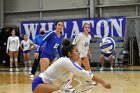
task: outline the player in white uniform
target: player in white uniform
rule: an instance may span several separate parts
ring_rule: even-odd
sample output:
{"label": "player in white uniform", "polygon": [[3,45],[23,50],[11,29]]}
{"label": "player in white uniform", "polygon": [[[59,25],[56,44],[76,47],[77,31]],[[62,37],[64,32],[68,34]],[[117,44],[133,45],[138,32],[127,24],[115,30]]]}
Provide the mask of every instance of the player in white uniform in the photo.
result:
{"label": "player in white uniform", "polygon": [[71,73],[75,74],[75,76],[79,76],[85,80],[93,80],[100,83],[106,88],[110,89],[111,88],[111,84],[107,81],[101,79],[97,77],[88,71],[86,71],[83,69],[81,67],[77,62],[79,59],[79,53],[77,47],[74,45],[69,45],[65,43],[65,45],[63,45],[62,53],[64,57],[59,58],[59,59],[50,66],[43,72],[37,77],[36,77],[32,83],[32,89],[33,93],[51,93],[60,89],[63,85],[64,84],[68,81],[70,77],[69,77]]}
{"label": "player in white uniform", "polygon": [[[15,65],[16,69],[14,70],[19,71],[18,66],[18,58],[17,60],[18,56],[18,52],[20,44],[19,37],[16,36],[16,32],[14,28],[11,33],[12,35],[13,36],[9,36],[7,42],[7,48],[6,53],[9,54],[10,58],[10,70],[8,71],[13,71],[13,63],[15,60]],[[13,59],[14,59],[14,60],[13,61]]]}
{"label": "player in white uniform", "polygon": [[31,63],[30,56],[31,50],[33,47],[33,42],[29,39],[27,35],[24,35],[24,40],[21,41],[21,47],[23,52],[23,56],[24,62],[25,67],[23,71],[27,71],[27,67],[29,64],[29,71],[31,71],[32,67],[31,68]]}
{"label": "player in white uniform", "polygon": [[91,41],[91,35],[89,34],[90,32],[90,24],[86,23],[83,25],[83,32],[81,32],[77,35],[75,37],[72,43],[72,44],[77,45],[79,53],[80,53],[81,63],[84,65],[85,69],[85,70],[90,71],[91,71],[90,65],[89,58],[93,57],[92,56],[89,49],[90,39]]}

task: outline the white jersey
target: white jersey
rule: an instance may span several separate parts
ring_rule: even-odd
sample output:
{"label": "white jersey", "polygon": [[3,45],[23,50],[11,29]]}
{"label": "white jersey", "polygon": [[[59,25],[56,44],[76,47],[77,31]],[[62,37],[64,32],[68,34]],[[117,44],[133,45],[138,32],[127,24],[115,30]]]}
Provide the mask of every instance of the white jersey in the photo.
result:
{"label": "white jersey", "polygon": [[71,61],[69,58],[65,57],[62,57],[60,58],[50,66],[42,73],[38,76],[41,77],[44,83],[53,83],[55,85],[60,86],[62,85],[70,79],[71,74],[74,74],[75,76],[79,76],[85,80],[92,80],[93,74],[87,71],[86,71],[82,68],[75,62]]}
{"label": "white jersey", "polygon": [[82,58],[87,57],[88,52],[89,50],[89,46],[91,38],[91,35],[88,35],[87,37],[83,34],[85,33],[80,32],[82,33],[80,33],[77,35],[75,37],[72,43],[72,44],[77,45],[79,53],[80,53],[80,57]]}
{"label": "white jersey", "polygon": [[21,45],[23,45],[23,51],[28,50],[32,47],[30,46],[34,44],[33,43],[29,38],[27,41],[23,40],[21,41]]}
{"label": "white jersey", "polygon": [[19,37],[15,36],[9,36],[7,42],[7,52],[8,50],[13,51],[17,51],[19,48],[20,44]]}

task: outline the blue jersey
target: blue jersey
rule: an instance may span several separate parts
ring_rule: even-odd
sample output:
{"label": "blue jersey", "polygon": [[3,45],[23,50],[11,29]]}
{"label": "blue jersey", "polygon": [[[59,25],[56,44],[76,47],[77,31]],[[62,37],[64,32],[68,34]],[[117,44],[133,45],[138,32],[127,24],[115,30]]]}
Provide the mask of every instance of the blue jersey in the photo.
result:
{"label": "blue jersey", "polygon": [[[40,34],[36,36],[34,40],[34,44],[35,44],[39,45],[42,40],[44,37],[45,36],[41,36]],[[46,44],[46,42],[44,42],[41,47],[47,45]],[[42,51],[42,48],[40,48],[39,52],[40,51]]]}
{"label": "blue jersey", "polygon": [[[58,37],[55,31],[50,31],[52,32],[47,33],[43,39],[40,43],[36,51],[38,52],[40,48],[41,45],[45,42],[47,42],[45,49],[41,52],[44,54],[51,55],[53,56],[57,54],[59,52],[59,55],[62,56],[61,48],[61,44],[64,37],[64,35],[60,35],[62,36]],[[58,49],[58,52],[57,51]]]}

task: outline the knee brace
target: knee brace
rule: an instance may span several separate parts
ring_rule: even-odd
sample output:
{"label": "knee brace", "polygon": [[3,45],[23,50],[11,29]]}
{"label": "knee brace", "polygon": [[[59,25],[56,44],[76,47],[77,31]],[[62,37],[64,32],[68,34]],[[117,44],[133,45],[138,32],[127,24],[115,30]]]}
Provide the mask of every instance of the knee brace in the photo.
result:
{"label": "knee brace", "polygon": [[31,64],[31,60],[27,62],[29,63],[30,64]]}
{"label": "knee brace", "polygon": [[13,62],[13,58],[10,58],[10,62]]}
{"label": "knee brace", "polygon": [[18,61],[17,58],[14,58],[14,61],[17,62]]}

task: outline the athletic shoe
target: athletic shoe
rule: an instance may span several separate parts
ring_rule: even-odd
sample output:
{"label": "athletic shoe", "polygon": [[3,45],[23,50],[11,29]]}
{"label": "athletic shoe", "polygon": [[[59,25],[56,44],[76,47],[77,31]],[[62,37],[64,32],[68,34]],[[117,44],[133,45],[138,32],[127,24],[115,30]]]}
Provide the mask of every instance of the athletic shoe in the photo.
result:
{"label": "athletic shoe", "polygon": [[72,88],[71,89],[67,89],[63,90],[64,92],[65,93],[65,92],[70,93],[74,92],[76,90]]}
{"label": "athletic shoe", "polygon": [[113,67],[110,67],[110,70],[113,71]]}
{"label": "athletic shoe", "polygon": [[17,72],[20,70],[17,68],[14,70]]}
{"label": "athletic shoe", "polygon": [[26,66],[23,70],[23,71],[27,71],[27,67]]}
{"label": "athletic shoe", "polygon": [[29,67],[29,71],[33,70],[32,69],[32,67]]}
{"label": "athletic shoe", "polygon": [[32,74],[30,74],[30,78],[34,78],[34,75]]}
{"label": "athletic shoe", "polygon": [[8,71],[12,72],[13,70],[13,68],[9,68],[11,69]]}
{"label": "athletic shoe", "polygon": [[90,81],[86,81],[87,85],[92,85],[96,86],[98,84],[96,82]]}
{"label": "athletic shoe", "polygon": [[104,69],[105,68],[101,67],[100,71],[103,71]]}

